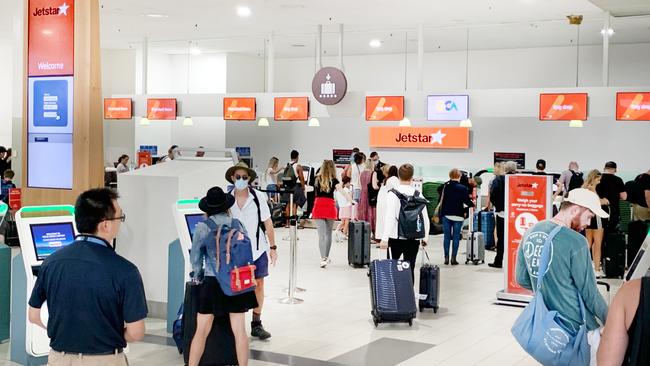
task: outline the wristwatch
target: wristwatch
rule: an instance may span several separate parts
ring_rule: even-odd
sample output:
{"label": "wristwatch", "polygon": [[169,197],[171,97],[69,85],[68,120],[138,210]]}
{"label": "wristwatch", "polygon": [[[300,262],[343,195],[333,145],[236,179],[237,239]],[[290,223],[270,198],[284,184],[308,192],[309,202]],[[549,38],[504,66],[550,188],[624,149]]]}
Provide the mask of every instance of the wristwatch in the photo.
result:
{"label": "wristwatch", "polygon": [[273,250],[277,250],[277,245],[273,245],[275,246],[271,246],[270,249]]}

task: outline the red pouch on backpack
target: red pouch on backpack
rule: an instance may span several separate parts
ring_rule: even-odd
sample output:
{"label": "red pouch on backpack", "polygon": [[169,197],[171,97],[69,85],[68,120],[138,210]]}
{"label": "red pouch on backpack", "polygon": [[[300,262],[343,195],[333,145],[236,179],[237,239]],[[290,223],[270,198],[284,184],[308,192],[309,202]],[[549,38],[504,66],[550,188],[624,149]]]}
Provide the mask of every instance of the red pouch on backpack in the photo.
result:
{"label": "red pouch on backpack", "polygon": [[235,267],[230,273],[230,280],[231,288],[233,292],[240,292],[250,288],[256,287],[255,274],[256,265],[248,265],[243,267]]}

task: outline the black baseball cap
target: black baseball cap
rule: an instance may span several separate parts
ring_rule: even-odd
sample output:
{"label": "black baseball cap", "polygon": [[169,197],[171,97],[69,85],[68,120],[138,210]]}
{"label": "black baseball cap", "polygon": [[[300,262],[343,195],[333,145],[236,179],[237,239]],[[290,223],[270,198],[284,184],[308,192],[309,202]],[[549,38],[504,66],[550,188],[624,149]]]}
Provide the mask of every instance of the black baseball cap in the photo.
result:
{"label": "black baseball cap", "polygon": [[605,164],[605,168],[608,169],[617,169],[617,164],[613,161],[609,161]]}

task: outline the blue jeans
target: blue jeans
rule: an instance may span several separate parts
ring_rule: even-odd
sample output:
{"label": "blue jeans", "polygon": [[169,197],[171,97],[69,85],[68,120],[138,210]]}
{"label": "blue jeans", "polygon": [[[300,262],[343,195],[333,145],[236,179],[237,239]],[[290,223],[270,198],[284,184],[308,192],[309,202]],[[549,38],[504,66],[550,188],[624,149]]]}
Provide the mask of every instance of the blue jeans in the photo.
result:
{"label": "blue jeans", "polygon": [[460,242],[461,238],[461,234],[463,222],[450,220],[447,217],[443,216],[441,221],[442,223],[444,234],[443,242],[444,254],[445,258],[449,258],[449,250],[451,240],[453,235],[453,246],[452,257],[456,257],[457,255]]}

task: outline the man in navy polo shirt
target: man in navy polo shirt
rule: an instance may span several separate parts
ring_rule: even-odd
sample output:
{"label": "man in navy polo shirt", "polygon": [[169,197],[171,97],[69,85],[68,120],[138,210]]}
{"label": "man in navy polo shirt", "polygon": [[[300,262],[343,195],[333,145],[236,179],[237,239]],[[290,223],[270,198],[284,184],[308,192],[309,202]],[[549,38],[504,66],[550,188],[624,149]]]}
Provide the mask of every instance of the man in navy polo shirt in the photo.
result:
{"label": "man in navy polo shirt", "polygon": [[[77,200],[75,208],[75,221],[80,234],[73,243],[49,256],[42,265],[29,302],[29,321],[48,330],[51,349],[48,365],[94,365],[127,366],[128,362],[123,352],[128,342],[137,342],[143,338],[145,329],[144,319],[147,315],[146,300],[141,276],[136,266],[117,254],[112,244],[125,217],[117,201],[117,192],[107,189],[94,189],[82,193]],[[47,301],[49,316],[47,327],[42,323],[40,307]]]}

